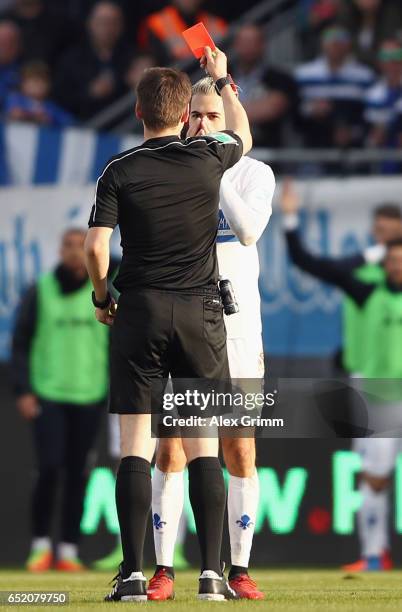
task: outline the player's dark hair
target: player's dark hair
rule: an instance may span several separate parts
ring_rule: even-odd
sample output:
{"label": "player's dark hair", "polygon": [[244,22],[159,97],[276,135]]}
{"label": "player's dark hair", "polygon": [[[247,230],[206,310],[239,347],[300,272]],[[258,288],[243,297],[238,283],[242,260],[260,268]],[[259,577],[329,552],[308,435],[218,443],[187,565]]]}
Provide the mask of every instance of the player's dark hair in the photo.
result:
{"label": "player's dark hair", "polygon": [[398,237],[387,242],[387,251],[391,250],[393,248],[397,248],[402,247],[402,237]]}
{"label": "player's dark hair", "polygon": [[401,208],[397,204],[391,203],[385,203],[378,206],[374,209],[374,217],[381,217],[398,220],[402,220],[402,212]]}
{"label": "player's dark hair", "polygon": [[146,127],[152,130],[159,130],[174,127],[178,125],[185,110],[190,101],[191,95],[191,83],[189,77],[184,73],[175,69],[169,68],[163,68],[155,67],[145,71],[137,87],[137,105],[142,119]]}

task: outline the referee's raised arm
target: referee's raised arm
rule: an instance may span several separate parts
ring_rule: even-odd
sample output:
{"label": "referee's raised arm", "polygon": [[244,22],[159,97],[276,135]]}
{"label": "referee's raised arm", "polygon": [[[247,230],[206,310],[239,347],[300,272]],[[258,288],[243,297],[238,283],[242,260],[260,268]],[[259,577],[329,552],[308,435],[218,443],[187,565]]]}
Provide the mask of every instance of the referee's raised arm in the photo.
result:
{"label": "referee's raised arm", "polygon": [[252,137],[250,129],[248,117],[245,110],[240,102],[231,78],[228,74],[227,67],[227,59],[225,54],[217,48],[213,53],[210,47],[205,47],[204,51],[205,55],[201,58],[201,67],[205,68],[214,81],[217,92],[221,95],[224,108],[226,124],[226,128],[239,136],[243,144],[243,156],[252,149]]}

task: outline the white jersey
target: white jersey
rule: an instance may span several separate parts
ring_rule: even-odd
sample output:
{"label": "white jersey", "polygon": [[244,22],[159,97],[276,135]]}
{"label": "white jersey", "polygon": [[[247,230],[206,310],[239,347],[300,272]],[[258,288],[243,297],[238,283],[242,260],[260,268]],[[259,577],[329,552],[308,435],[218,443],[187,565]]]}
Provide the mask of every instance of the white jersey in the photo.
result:
{"label": "white jersey", "polygon": [[239,313],[224,317],[228,338],[245,338],[250,340],[261,335],[262,329],[258,281],[259,275],[259,261],[256,243],[264,231],[272,212],[272,200],[275,187],[275,179],[271,168],[265,164],[249,157],[244,157],[225,173],[221,181],[220,198],[219,223],[217,239],[217,252],[220,277],[231,280],[239,307]]}

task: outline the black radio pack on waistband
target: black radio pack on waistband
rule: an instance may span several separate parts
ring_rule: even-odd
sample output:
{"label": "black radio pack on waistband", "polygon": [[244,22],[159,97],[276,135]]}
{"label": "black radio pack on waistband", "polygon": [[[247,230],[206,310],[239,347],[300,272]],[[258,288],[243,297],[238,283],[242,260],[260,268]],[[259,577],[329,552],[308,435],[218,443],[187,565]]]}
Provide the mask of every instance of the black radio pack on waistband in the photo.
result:
{"label": "black radio pack on waistband", "polygon": [[227,279],[220,279],[218,282],[219,291],[223,307],[224,313],[228,316],[239,312],[239,308],[231,281]]}

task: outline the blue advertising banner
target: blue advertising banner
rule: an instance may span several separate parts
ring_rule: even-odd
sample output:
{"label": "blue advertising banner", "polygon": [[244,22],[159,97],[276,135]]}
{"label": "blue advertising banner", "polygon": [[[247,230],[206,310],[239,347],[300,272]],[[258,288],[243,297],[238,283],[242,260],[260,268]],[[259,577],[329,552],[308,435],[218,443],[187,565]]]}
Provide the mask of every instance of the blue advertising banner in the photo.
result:
{"label": "blue advertising banner", "polygon": [[[0,216],[0,360],[8,359],[14,314],[21,294],[38,275],[56,264],[60,237],[63,228],[79,224],[86,228],[93,197],[95,180],[108,158],[115,153],[138,144],[138,137],[118,138],[85,130],[69,129],[56,136],[49,129],[11,124],[1,128],[1,139],[4,145],[0,162],[1,195]],[[265,351],[271,355],[286,356],[324,356],[336,351],[341,341],[341,295],[335,290],[318,282],[289,265],[281,225],[281,216],[277,202],[281,187],[278,183],[273,214],[268,227],[259,242],[261,270],[260,284]],[[301,196],[301,232],[309,248],[316,252],[334,256],[355,252],[370,244],[370,220],[372,208],[383,202],[401,202],[402,177],[365,177],[355,178],[327,179],[299,182],[296,186]],[[119,252],[117,235],[114,244],[115,253]]]}

